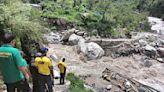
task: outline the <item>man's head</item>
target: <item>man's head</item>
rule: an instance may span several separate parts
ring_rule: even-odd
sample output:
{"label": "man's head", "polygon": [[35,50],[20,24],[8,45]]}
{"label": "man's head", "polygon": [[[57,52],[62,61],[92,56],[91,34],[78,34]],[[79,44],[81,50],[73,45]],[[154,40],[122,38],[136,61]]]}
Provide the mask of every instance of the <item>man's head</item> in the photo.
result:
{"label": "man's head", "polygon": [[15,41],[16,36],[10,33],[5,33],[3,37],[3,43],[6,44],[10,44],[14,46],[16,46],[16,39]]}
{"label": "man's head", "polygon": [[44,47],[43,47],[40,49],[43,56],[47,56],[46,55],[48,51],[48,48]]}
{"label": "man's head", "polygon": [[62,61],[65,62],[65,58],[63,58]]}

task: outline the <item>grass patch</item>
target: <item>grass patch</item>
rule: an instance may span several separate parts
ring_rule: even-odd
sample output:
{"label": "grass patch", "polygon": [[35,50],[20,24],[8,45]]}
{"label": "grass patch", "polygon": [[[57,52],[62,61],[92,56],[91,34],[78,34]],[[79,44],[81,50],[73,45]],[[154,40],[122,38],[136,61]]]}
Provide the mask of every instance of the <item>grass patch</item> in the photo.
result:
{"label": "grass patch", "polygon": [[71,86],[70,87],[69,92],[93,92],[93,91],[85,88],[84,85],[84,81],[79,78],[79,77],[74,75],[73,73],[70,73],[68,74],[66,79],[70,81],[71,82]]}

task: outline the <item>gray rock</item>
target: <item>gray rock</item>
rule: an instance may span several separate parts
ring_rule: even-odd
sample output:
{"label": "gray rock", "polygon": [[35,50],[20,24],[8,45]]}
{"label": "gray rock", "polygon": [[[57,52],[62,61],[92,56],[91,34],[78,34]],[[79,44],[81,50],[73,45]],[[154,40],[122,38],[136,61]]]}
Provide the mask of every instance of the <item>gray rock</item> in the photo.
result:
{"label": "gray rock", "polygon": [[150,46],[155,47],[157,44],[154,42],[149,43]]}
{"label": "gray rock", "polygon": [[149,67],[152,66],[152,62],[148,60],[144,60],[144,65],[145,67]]}
{"label": "gray rock", "polygon": [[125,88],[127,89],[131,88],[131,83],[128,81],[127,80],[124,84]]}
{"label": "gray rock", "polygon": [[142,39],[140,39],[139,42],[140,46],[146,46],[148,44],[147,41],[146,41]]}
{"label": "gray rock", "polygon": [[79,40],[84,39],[84,38],[75,34],[72,34],[69,38],[69,43],[72,45],[77,45],[79,41]]}
{"label": "gray rock", "polygon": [[164,40],[160,39],[160,42],[163,46],[164,44]]}
{"label": "gray rock", "polygon": [[153,47],[149,45],[147,45],[143,48],[145,48],[145,50],[150,51],[155,51],[157,50]]}
{"label": "gray rock", "polygon": [[106,88],[107,90],[111,90],[112,89],[112,85],[108,85]]}
{"label": "gray rock", "polygon": [[144,54],[152,58],[157,56],[157,50],[153,47],[149,45],[146,45],[144,48]]}
{"label": "gray rock", "polygon": [[84,36],[85,32],[83,31],[78,31],[80,32],[75,33],[80,36]]}
{"label": "gray rock", "polygon": [[75,34],[79,32],[79,30],[74,29],[75,31],[74,32]]}
{"label": "gray rock", "polygon": [[162,57],[164,57],[164,48],[160,47],[161,48],[157,48],[158,54]]}
{"label": "gray rock", "polygon": [[93,42],[87,43],[86,44],[84,39],[81,39],[78,44],[78,47],[80,51],[85,55],[83,56],[87,56],[87,59],[90,60],[101,58],[104,54],[104,50],[96,43]]}
{"label": "gray rock", "polygon": [[88,59],[92,59],[90,60],[95,59],[101,58],[104,54],[104,50],[97,44],[93,42],[89,42],[91,43],[87,43],[87,53],[86,53],[88,57]]}

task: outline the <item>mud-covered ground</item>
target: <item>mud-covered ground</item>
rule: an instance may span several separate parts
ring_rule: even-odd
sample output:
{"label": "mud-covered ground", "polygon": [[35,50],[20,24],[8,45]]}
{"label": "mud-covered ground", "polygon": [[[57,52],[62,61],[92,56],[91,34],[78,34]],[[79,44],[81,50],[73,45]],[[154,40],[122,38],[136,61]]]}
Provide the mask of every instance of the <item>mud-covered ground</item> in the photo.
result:
{"label": "mud-covered ground", "polygon": [[[162,92],[164,92],[164,71],[163,73],[164,68],[164,64],[152,59],[149,59],[150,66],[147,66],[147,63],[144,62],[144,59],[147,57],[143,55],[134,54],[129,56],[123,57],[119,57],[114,59],[109,56],[107,57],[104,56],[103,58],[97,60],[93,60],[85,62],[81,60],[80,59],[80,55],[77,54],[74,46],[70,46],[58,44],[49,44],[49,49],[50,47],[49,54],[55,54],[60,58],[64,57],[66,58],[66,62],[68,66],[67,74],[68,72],[72,72],[76,74],[81,76],[81,78],[85,80],[86,84],[90,85],[93,88],[100,92],[103,92],[109,84],[111,83],[106,81],[101,78],[102,74],[102,72],[106,69],[104,68],[109,68],[114,70],[123,75],[125,75],[142,83],[146,85],[148,85],[161,91]],[[116,89],[117,91],[117,86]]]}

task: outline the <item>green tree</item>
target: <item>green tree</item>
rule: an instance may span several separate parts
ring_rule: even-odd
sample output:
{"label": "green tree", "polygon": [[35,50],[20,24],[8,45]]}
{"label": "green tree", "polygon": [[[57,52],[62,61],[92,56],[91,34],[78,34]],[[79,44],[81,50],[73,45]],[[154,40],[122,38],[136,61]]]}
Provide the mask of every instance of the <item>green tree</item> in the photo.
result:
{"label": "green tree", "polygon": [[[28,56],[30,56],[32,51],[33,45],[32,47],[33,42],[38,41],[36,42],[40,42],[42,41],[41,34],[45,31],[42,29],[44,29],[39,22],[40,13],[39,11],[35,9],[35,10],[29,5],[28,4],[24,4],[19,0],[7,0],[1,4],[0,7],[1,14],[0,15],[0,29],[2,30],[1,33],[2,34],[6,32],[10,32],[15,34],[17,37],[18,42],[20,43],[19,47],[23,49]],[[35,12],[35,18],[33,14],[33,13]]]}

